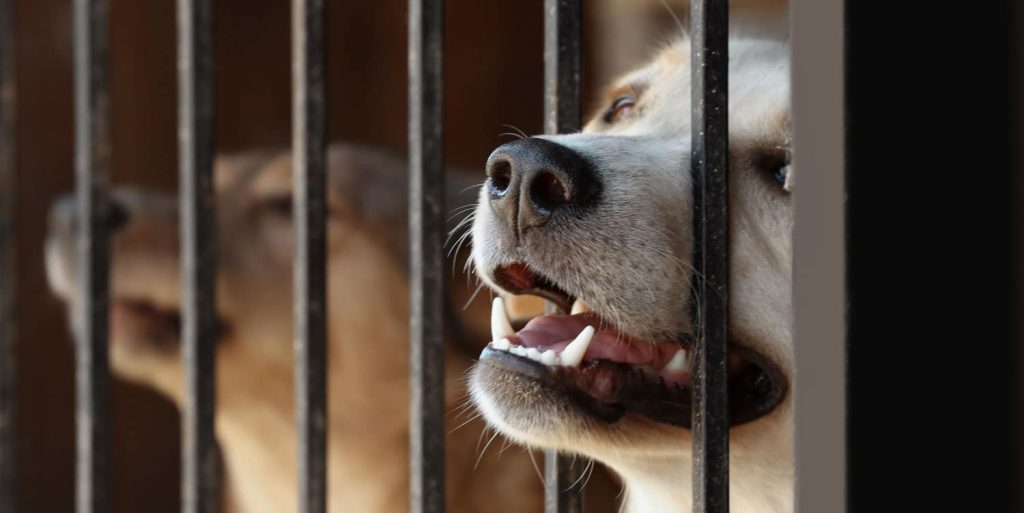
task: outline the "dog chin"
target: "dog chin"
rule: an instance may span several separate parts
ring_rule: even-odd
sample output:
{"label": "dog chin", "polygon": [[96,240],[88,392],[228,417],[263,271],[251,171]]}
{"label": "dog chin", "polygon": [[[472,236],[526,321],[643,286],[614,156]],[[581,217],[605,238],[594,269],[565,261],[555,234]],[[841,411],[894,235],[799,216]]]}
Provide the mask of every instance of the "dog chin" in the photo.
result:
{"label": "dog chin", "polygon": [[689,457],[691,444],[690,430],[653,421],[635,413],[610,411],[558,387],[554,387],[535,378],[501,368],[488,359],[475,364],[470,373],[469,388],[472,399],[488,423],[512,441],[527,446],[581,454],[608,462],[612,462],[624,457],[630,458],[656,454],[660,457]]}

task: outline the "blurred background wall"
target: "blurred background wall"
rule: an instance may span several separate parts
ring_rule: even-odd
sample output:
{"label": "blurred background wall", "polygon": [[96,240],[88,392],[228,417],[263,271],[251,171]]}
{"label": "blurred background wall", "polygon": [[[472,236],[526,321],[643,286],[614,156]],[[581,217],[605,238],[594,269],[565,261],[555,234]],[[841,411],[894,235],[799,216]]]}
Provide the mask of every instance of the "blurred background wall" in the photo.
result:
{"label": "blurred background wall", "polygon": [[[18,260],[21,266],[18,303],[23,318],[18,343],[18,418],[19,512],[65,512],[74,510],[73,349],[62,306],[48,291],[41,258],[48,206],[59,195],[73,190],[72,32],[70,0],[15,0],[16,11],[19,201]],[[447,2],[446,67],[447,158],[450,164],[481,170],[489,151],[502,142],[507,123],[531,134],[542,130],[542,0],[509,2],[452,0]],[[177,181],[175,13],[174,0],[111,0],[110,46],[115,184],[131,183],[173,190]],[[332,140],[350,140],[404,151],[406,144],[406,0],[328,2],[329,133]],[[289,1],[281,0],[217,0],[215,13],[217,146],[221,150],[238,150],[290,143]],[[178,421],[176,408],[160,395],[115,379],[112,404],[114,419],[114,512],[171,512],[179,510]],[[676,23],[659,1],[586,0],[585,5],[584,105],[593,112],[594,91],[610,76],[632,66],[675,31]]]}

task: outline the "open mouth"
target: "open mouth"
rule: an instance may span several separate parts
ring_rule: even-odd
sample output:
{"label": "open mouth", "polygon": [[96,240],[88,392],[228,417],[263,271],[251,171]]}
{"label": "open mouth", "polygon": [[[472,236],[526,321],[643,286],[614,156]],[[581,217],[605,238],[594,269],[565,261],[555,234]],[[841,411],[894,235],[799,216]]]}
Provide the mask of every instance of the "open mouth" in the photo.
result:
{"label": "open mouth", "polygon": [[112,334],[116,335],[111,340],[142,341],[159,346],[174,347],[179,339],[181,330],[181,318],[180,311],[157,306],[152,302],[140,299],[132,299],[118,298],[111,301],[110,308],[110,322]]}
{"label": "open mouth", "polygon": [[[176,347],[180,342],[182,327],[182,317],[179,309],[163,307],[145,299],[125,298],[116,298],[111,301],[110,308],[110,320],[112,333],[117,334],[111,339],[143,342],[163,348],[169,348]],[[226,324],[218,317],[217,324],[218,339],[226,332]]]}
{"label": "open mouth", "polygon": [[[693,345],[684,341],[649,341],[637,339],[619,330],[578,298],[572,297],[552,281],[521,262],[498,268],[494,274],[496,284],[515,294],[536,294],[551,300],[561,311],[532,319],[518,332],[513,329],[500,298],[495,299],[492,311],[492,340],[481,354],[480,362],[534,379],[560,392],[567,399],[599,419],[613,423],[627,413],[635,413],[655,421],[686,428],[691,425],[691,372],[693,365]],[[756,352],[729,341],[728,385],[730,425],[737,425],[754,420],[770,412],[785,397],[786,385],[781,372],[766,358]]]}

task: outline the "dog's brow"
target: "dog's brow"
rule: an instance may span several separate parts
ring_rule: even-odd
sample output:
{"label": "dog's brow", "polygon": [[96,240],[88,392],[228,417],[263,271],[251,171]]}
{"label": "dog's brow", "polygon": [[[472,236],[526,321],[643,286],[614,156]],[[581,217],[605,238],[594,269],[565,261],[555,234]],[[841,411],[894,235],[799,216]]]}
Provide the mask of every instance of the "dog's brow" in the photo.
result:
{"label": "dog's brow", "polygon": [[631,81],[612,88],[607,91],[605,95],[606,103],[610,103],[623,96],[632,96],[638,100],[648,87],[647,83],[640,81]]}

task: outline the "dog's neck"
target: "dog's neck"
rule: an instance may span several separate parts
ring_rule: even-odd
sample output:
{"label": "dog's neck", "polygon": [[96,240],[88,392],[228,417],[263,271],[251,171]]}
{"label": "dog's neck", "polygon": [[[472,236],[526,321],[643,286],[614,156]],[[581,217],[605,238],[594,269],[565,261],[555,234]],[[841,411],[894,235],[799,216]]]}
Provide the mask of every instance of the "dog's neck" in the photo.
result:
{"label": "dog's neck", "polygon": [[656,511],[689,511],[692,504],[690,465],[690,459],[678,458],[651,459],[647,458],[628,458],[605,462],[622,479],[625,491],[623,502],[623,513],[642,513]]}
{"label": "dog's neck", "polygon": [[[625,489],[623,513],[644,513],[656,511],[691,511],[693,503],[692,459],[680,456],[657,459],[649,458],[620,459],[606,462],[622,479]],[[793,484],[792,475],[773,472],[771,466],[758,464],[748,465],[739,464],[746,456],[733,454],[730,460],[730,511],[737,513],[772,513],[793,511]],[[765,461],[774,461],[766,457]]]}

